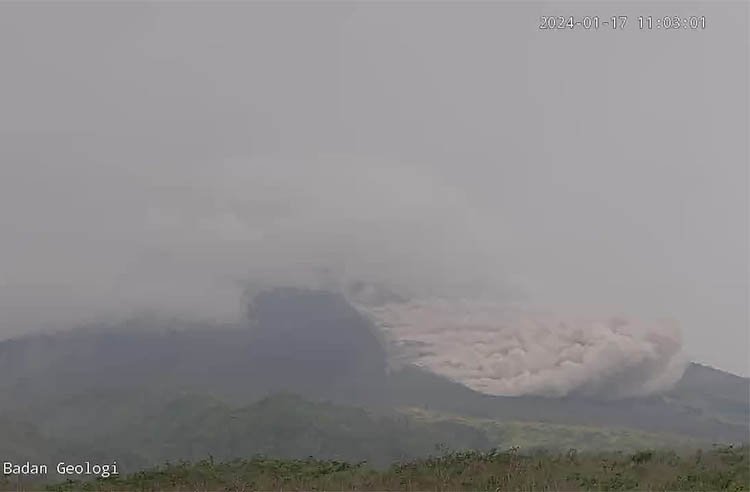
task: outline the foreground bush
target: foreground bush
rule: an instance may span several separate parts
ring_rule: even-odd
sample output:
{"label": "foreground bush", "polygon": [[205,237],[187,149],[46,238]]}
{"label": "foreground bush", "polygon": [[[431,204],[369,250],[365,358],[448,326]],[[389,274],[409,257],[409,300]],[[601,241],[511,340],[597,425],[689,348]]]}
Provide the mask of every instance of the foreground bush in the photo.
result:
{"label": "foreground bush", "polygon": [[574,450],[564,453],[538,452],[520,455],[517,450],[481,452],[460,452],[394,465],[384,470],[371,469],[364,463],[353,464],[335,461],[303,460],[279,460],[262,457],[218,463],[210,459],[195,463],[167,464],[161,467],[125,476],[86,482],[71,481],[46,487],[51,491],[182,491],[325,490],[357,490],[452,491],[456,490],[523,491],[636,490],[669,491],[684,490],[707,491],[722,490],[735,491],[750,490],[750,461],[747,446],[737,447],[730,446],[682,454],[672,451],[643,450],[634,454],[616,453],[579,453]]}

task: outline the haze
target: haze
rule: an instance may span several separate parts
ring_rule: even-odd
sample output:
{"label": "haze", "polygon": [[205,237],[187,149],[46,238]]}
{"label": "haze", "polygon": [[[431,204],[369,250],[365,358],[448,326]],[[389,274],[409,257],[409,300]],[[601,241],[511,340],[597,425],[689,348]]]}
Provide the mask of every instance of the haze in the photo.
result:
{"label": "haze", "polygon": [[[0,338],[150,310],[187,317],[233,320],[240,316],[244,291],[259,285],[338,286],[358,280],[382,286],[412,299],[483,299],[677,321],[687,358],[748,376],[748,45],[746,4],[673,4],[675,15],[707,15],[710,28],[700,32],[542,32],[537,29],[542,4],[183,4],[4,4],[0,13]],[[613,9],[636,18],[636,6],[580,4],[570,14],[610,16]]]}

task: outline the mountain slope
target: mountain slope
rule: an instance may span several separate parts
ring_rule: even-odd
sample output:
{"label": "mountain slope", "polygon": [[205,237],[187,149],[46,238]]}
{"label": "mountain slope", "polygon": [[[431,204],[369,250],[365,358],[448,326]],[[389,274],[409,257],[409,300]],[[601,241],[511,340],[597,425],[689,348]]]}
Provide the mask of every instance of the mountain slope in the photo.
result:
{"label": "mountain slope", "polygon": [[543,422],[549,424],[627,428],[653,433],[668,433],[717,442],[748,441],[747,423],[750,418],[747,379],[692,364],[676,387],[665,395],[610,401],[581,398],[503,397],[482,394],[411,365],[388,372],[386,357],[373,326],[338,294],[297,289],[278,289],[257,295],[250,307],[251,318],[245,324],[229,325],[192,324],[143,317],[119,325],[94,327],[0,342],[0,412],[31,422],[45,435],[56,438],[97,439],[141,426],[145,419],[182,394],[198,394],[236,406],[246,406],[272,393],[293,392],[307,398],[389,410],[408,406],[449,414],[503,421]]}
{"label": "mountain slope", "polygon": [[392,405],[415,406],[451,413],[500,420],[512,420],[580,425],[608,426],[637,429],[649,432],[668,432],[718,442],[748,442],[747,423],[750,419],[750,404],[736,405],[735,420],[731,421],[722,418],[723,414],[711,411],[723,405],[716,395],[703,401],[703,406],[695,405],[690,399],[694,393],[687,391],[668,396],[661,395],[610,401],[589,399],[578,397],[552,398],[528,396],[512,397],[494,396],[477,393],[459,384],[417,368],[407,367],[390,379],[389,393]]}
{"label": "mountain slope", "polygon": [[697,408],[705,413],[717,416],[721,420],[747,426],[748,420],[748,402],[750,402],[750,379],[727,373],[704,365],[691,363],[682,378],[671,391],[665,394],[667,398],[691,408]]}
{"label": "mountain slope", "polygon": [[[447,451],[501,449],[518,446],[525,450],[544,448],[552,451],[569,449],[634,451],[638,449],[669,447],[684,448],[709,447],[708,442],[665,434],[656,434],[604,428],[490,420],[447,415],[415,409],[403,409],[399,411],[375,411],[323,402],[313,402],[294,395],[280,393],[246,406],[232,406],[213,398],[197,395],[184,395],[148,412],[137,423],[105,433],[78,432],[56,439],[47,438],[27,423],[0,421],[0,431],[5,439],[0,447],[4,460],[48,462],[76,459],[103,462],[116,460],[125,472],[170,461],[213,459],[228,460],[262,455],[274,458],[303,459],[310,457],[356,462],[367,461],[371,466],[382,467],[395,462],[441,454]],[[91,425],[101,425],[101,419],[96,419]]]}
{"label": "mountain slope", "polygon": [[194,396],[185,396],[169,403],[157,413],[150,415],[144,425],[125,431],[113,439],[126,449],[141,449],[150,462],[181,459],[202,459],[210,455],[218,459],[230,459],[261,454],[276,457],[334,459],[368,462],[377,465],[385,465],[395,461],[429,455],[435,452],[438,444],[449,445],[451,449],[487,449],[493,445],[483,432],[473,426],[452,422],[421,422],[391,413],[375,413],[358,408],[305,400],[293,395],[274,395],[249,406],[232,407],[213,399]]}

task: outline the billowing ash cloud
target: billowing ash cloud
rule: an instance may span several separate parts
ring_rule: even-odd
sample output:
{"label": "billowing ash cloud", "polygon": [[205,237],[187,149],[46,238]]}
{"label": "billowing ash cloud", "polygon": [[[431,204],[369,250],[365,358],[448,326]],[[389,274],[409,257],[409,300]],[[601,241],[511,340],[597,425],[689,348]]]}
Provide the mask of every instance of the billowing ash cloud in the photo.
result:
{"label": "billowing ash cloud", "polygon": [[[235,321],[242,311],[242,292],[277,286],[298,286],[340,291],[353,280],[364,279],[386,284],[401,294],[416,295],[472,292],[467,283],[488,290],[502,283],[497,250],[498,239],[482,227],[483,220],[456,188],[406,163],[391,164],[348,155],[334,155],[311,159],[277,158],[228,158],[210,166],[201,162],[162,167],[79,164],[59,169],[49,163],[32,169],[11,160],[0,165],[0,219],[13,233],[0,232],[3,246],[0,256],[0,338],[40,328],[59,328],[93,319],[128,316],[133,312],[148,310],[189,318]],[[40,198],[31,192],[49,179],[57,184]],[[82,183],[97,182],[84,191]]]}
{"label": "billowing ash cloud", "polygon": [[367,309],[389,338],[395,360],[405,360],[488,394],[561,396],[573,394],[607,398],[618,398],[647,395],[667,389],[681,377],[685,367],[679,326],[669,321],[650,323],[624,317],[569,316],[505,306],[489,302],[459,301],[413,301],[406,303],[393,303]]}
{"label": "billowing ash cloud", "polygon": [[[244,311],[243,293],[278,286],[314,287],[381,301],[392,296],[356,287],[357,281],[382,285],[402,299],[449,298],[530,299],[536,303],[613,305],[637,316],[679,318],[691,357],[746,375],[748,371],[748,193],[746,32],[742,29],[717,29],[655,49],[650,36],[628,39],[626,52],[619,36],[600,37],[595,44],[573,35],[549,44],[527,26],[538,8],[492,2],[470,9],[334,2],[324,8],[284,2],[197,3],[188,7],[125,2],[102,9],[90,2],[58,7],[49,2],[0,2],[0,58],[3,62],[0,121],[0,338],[153,311],[170,316],[236,322]],[[723,7],[712,14],[713,23],[730,26],[737,14]],[[496,19],[507,16],[522,20],[499,30]],[[615,117],[601,119],[600,100]],[[695,78],[696,55],[706,70]],[[623,71],[623,63],[650,69]],[[675,61],[662,71],[664,59]]]}

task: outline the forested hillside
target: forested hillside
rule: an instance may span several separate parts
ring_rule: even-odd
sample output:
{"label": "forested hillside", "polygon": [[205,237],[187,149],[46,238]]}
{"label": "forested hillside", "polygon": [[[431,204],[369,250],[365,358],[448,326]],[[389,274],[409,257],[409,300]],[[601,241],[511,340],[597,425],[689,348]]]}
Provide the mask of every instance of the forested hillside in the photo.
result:
{"label": "forested hillside", "polygon": [[660,491],[750,491],[750,462],[747,448],[718,447],[706,452],[682,452],[645,450],[635,453],[579,453],[572,450],[565,453],[520,453],[516,450],[456,453],[397,464],[385,470],[374,470],[363,463],[351,463],[310,459],[300,460],[276,460],[263,457],[225,462],[208,459],[194,464],[186,463],[172,464],[130,475],[93,482],[72,481],[53,485],[47,489],[56,492],[121,490],[126,491],[170,491],[193,490],[238,492],[248,490],[337,490],[382,491],[394,490],[417,491],[427,490],[508,491],[546,490],[589,491],[647,490]]}
{"label": "forested hillside", "polygon": [[414,366],[389,367],[386,352],[372,325],[338,294],[296,289],[280,289],[260,294],[250,306],[247,322],[235,325],[201,325],[146,317],[111,326],[94,326],[0,342],[0,427],[4,457],[18,461],[34,456],[93,455],[118,460],[130,469],[177,459],[198,460],[210,455],[227,460],[262,453],[277,457],[302,458],[311,455],[325,459],[365,461],[382,467],[394,461],[428,456],[438,445],[451,450],[520,446],[524,449],[620,449],[625,451],[648,447],[696,447],[747,442],[747,379],[692,364],[679,384],[667,394],[623,400],[601,400],[572,396],[557,398],[524,396],[509,397],[485,395]]}

